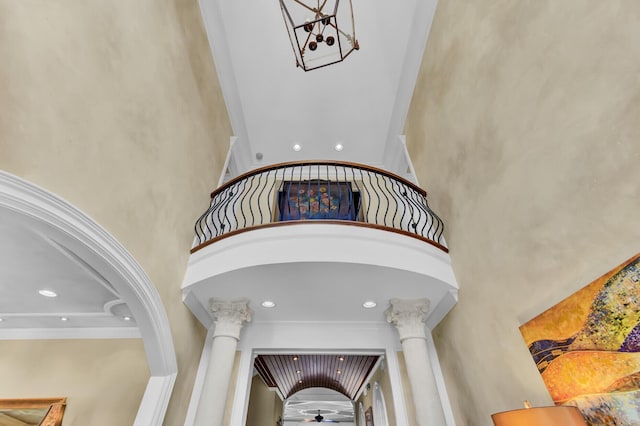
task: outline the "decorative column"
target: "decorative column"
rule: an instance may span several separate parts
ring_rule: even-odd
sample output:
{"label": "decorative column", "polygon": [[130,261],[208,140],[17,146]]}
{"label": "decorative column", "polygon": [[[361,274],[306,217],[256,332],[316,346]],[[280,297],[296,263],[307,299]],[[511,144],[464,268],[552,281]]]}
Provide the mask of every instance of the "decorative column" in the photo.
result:
{"label": "decorative column", "polygon": [[385,312],[387,321],[397,328],[402,346],[414,403],[418,425],[423,426],[441,426],[446,424],[441,402],[427,349],[425,330],[425,324],[430,305],[430,300],[425,298],[408,300],[390,299],[390,307]]}
{"label": "decorative column", "polygon": [[214,318],[215,327],[213,336],[211,352],[199,401],[194,423],[195,426],[222,426],[230,378],[233,367],[237,345],[241,329],[245,322],[250,322],[252,313],[248,306],[249,299],[242,299],[231,301],[220,300],[215,298],[210,300],[210,308]]}

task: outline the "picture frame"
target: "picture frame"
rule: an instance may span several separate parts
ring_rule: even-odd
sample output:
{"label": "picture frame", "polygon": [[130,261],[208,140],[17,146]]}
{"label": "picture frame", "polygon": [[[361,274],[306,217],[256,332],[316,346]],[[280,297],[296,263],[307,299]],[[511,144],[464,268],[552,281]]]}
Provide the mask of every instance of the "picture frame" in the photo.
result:
{"label": "picture frame", "polygon": [[14,423],[19,421],[23,424],[31,424],[39,426],[61,426],[66,405],[66,397],[57,397],[55,398],[31,398],[9,399],[0,399],[0,424],[3,424],[3,417],[9,421],[13,419]]}
{"label": "picture frame", "polygon": [[278,214],[277,221],[312,220],[322,219],[327,220],[345,220],[354,221],[358,220],[360,207],[360,193],[353,190],[350,182],[333,182],[328,180],[314,179],[316,180],[284,181],[278,194]]}
{"label": "picture frame", "polygon": [[372,406],[369,406],[365,412],[365,418],[366,426],[374,426],[373,410]]}

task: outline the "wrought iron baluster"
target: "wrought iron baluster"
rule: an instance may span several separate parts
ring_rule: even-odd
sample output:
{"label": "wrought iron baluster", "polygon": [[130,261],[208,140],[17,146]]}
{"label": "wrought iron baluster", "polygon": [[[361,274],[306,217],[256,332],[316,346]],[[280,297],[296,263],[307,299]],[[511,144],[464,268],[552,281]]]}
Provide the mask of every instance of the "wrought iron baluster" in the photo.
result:
{"label": "wrought iron baluster", "polygon": [[[358,204],[356,207],[356,218],[361,217],[363,222],[367,222],[366,216],[368,212],[363,211],[365,207],[363,204],[364,194],[363,189],[358,185],[355,173],[356,168],[350,167],[352,174],[352,179],[356,188],[359,193],[359,197]],[[363,181],[362,170],[358,168],[359,175],[361,183]]]}
{"label": "wrought iron baluster", "polygon": [[265,225],[275,219],[304,220],[308,218],[360,221],[404,231],[440,244],[443,240],[444,223],[430,208],[423,191],[409,182],[390,173],[370,167],[345,163],[320,161],[316,162],[302,162],[268,166],[232,180],[228,185],[214,192],[208,208],[195,222],[196,241],[200,244],[243,228]]}
{"label": "wrought iron baluster", "polygon": [[[234,195],[236,196],[232,205],[232,209],[233,217],[236,223],[236,229],[240,229],[246,226],[246,217],[244,213],[244,209],[242,207],[242,203],[247,186],[247,178],[242,181],[242,189],[238,189],[238,190]],[[240,206],[240,212],[242,215],[244,225],[240,227],[239,218],[237,214],[237,209],[238,203]],[[229,224],[231,228],[231,223],[229,223]]]}
{"label": "wrought iron baluster", "polygon": [[386,200],[386,205],[387,207],[385,213],[385,225],[390,227],[394,227],[395,223],[395,219],[397,208],[393,209],[393,215],[390,224],[387,224],[387,216],[391,211],[393,206],[391,204],[391,198],[395,201],[395,197],[392,198],[386,194],[391,194],[388,187],[388,182],[390,178],[386,176],[381,176],[384,183],[384,191],[380,190],[384,196]]}
{"label": "wrought iron baluster", "polygon": [[[403,188],[399,181],[392,179],[391,184],[395,200],[396,200],[396,206],[393,219],[393,227],[398,226],[400,230],[404,230],[404,223],[406,215],[406,202],[405,198],[406,190],[403,190]],[[396,218],[399,210],[401,210],[401,214],[396,225]]]}

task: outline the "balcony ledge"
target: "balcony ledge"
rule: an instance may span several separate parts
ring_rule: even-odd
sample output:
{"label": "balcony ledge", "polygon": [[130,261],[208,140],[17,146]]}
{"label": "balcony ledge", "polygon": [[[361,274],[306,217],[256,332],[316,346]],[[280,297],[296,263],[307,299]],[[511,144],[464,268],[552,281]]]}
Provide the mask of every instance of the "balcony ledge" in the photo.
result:
{"label": "balcony ledge", "polygon": [[[329,221],[292,222],[286,226],[264,226],[230,234],[192,253],[182,287],[185,302],[207,329],[213,323],[207,308],[211,296],[227,299],[250,297],[255,321],[349,321],[384,322],[383,312],[389,299],[426,297],[431,300],[431,313],[426,325],[432,329],[456,303],[458,286],[452,271],[449,254],[439,247],[414,237],[370,226],[347,226]],[[269,310],[260,307],[260,302],[267,299],[276,301],[277,308]],[[377,300],[378,306],[373,309],[363,309],[361,303],[366,299]]]}

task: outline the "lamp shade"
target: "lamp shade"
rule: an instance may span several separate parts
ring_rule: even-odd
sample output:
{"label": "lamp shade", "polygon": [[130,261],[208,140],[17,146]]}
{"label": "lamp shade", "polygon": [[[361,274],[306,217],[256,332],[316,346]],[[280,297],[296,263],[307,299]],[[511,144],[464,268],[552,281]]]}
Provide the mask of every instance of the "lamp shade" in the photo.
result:
{"label": "lamp shade", "polygon": [[547,407],[526,408],[498,413],[491,415],[495,426],[587,426],[587,424],[577,408],[570,406],[553,406]]}

